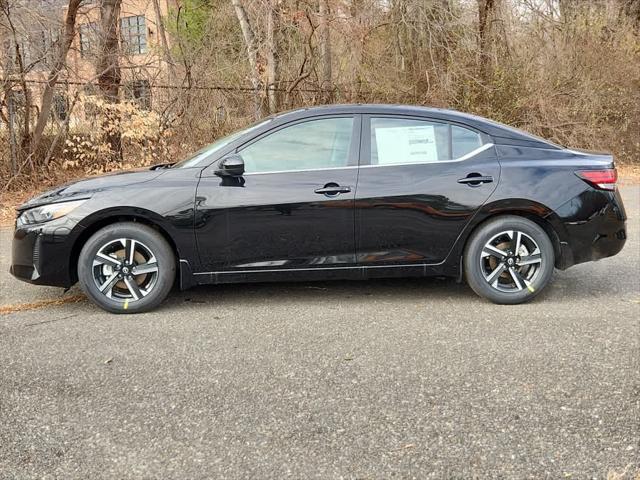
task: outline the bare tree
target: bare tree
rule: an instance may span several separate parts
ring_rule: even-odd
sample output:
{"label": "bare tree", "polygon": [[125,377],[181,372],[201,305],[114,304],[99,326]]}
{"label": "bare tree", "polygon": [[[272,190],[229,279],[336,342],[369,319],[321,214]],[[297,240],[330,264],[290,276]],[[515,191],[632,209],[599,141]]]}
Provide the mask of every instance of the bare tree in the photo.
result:
{"label": "bare tree", "polygon": [[491,65],[495,63],[500,55],[509,54],[508,41],[504,24],[503,11],[503,0],[478,0],[478,27],[479,47],[481,59],[481,69],[486,74]]}
{"label": "bare tree", "polygon": [[278,53],[277,49],[276,38],[278,27],[279,14],[277,4],[278,0],[269,0],[267,7],[266,46],[267,76],[267,92],[269,113],[274,113],[278,111],[278,93],[277,89],[278,77]]}
{"label": "bare tree", "polygon": [[242,32],[250,68],[250,79],[254,93],[254,110],[256,118],[259,118],[261,114],[261,108],[260,91],[261,87],[260,74],[258,64],[258,47],[255,35],[246,11],[240,0],[232,0],[232,1]]}
{"label": "bare tree", "polygon": [[331,43],[329,19],[330,12],[328,2],[328,0],[319,0],[319,8],[320,26],[319,30],[320,40],[320,53],[322,64],[320,83],[320,87],[322,90],[322,101],[329,104],[332,98],[331,87],[332,89],[332,62]]}
{"label": "bare tree", "polygon": [[175,81],[176,76],[174,63],[168,43],[165,26],[160,7],[159,0],[152,0],[154,11],[157,21],[157,28],[163,54],[164,60],[169,72],[169,78],[171,82]]}
{"label": "bare tree", "polygon": [[[98,87],[102,96],[107,102],[118,103],[121,78],[121,73],[119,61],[118,25],[121,7],[121,0],[102,0],[100,6],[100,46],[96,62],[96,73],[98,81]],[[118,158],[122,158],[122,145],[120,133],[112,128],[107,134],[107,140],[112,151]]]}
{"label": "bare tree", "polygon": [[76,19],[82,0],[70,0],[68,5],[64,28],[64,32],[60,43],[58,55],[49,73],[48,77],[42,97],[40,111],[33,134],[31,142],[30,154],[33,155],[37,150],[41,141],[43,132],[51,114],[52,105],[55,88],[60,74],[65,67],[68,52],[75,36],[76,27]]}
{"label": "bare tree", "polygon": [[[12,7],[9,2],[5,0],[0,5],[3,14],[6,20],[10,38],[8,51],[10,58],[7,64],[7,71],[12,77],[15,73],[18,77],[24,100],[25,106],[23,117],[23,122],[21,139],[20,143],[22,147],[27,147],[30,142],[30,115],[31,91],[26,82],[26,77],[28,69],[23,60],[23,43],[19,40],[19,36],[16,25],[13,19],[14,12]],[[5,95],[13,108],[15,113],[14,93],[12,89],[12,82],[5,82]],[[15,157],[12,157],[12,161],[16,163],[19,161],[21,149],[15,148]],[[15,132],[11,130],[12,140],[17,144]]]}
{"label": "bare tree", "polygon": [[629,18],[635,25],[637,30],[640,30],[640,0],[615,0],[618,4],[619,11],[621,16],[625,16]]}

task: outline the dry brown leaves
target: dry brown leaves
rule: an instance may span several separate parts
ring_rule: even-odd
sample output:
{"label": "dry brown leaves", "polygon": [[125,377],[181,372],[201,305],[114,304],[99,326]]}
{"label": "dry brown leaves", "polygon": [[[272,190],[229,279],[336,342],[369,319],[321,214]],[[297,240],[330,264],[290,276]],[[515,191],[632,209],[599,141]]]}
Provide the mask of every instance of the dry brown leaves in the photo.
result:
{"label": "dry brown leaves", "polygon": [[55,306],[72,303],[78,303],[83,301],[87,298],[83,295],[73,295],[56,299],[51,299],[27,303],[13,304],[0,306],[0,315],[4,315],[12,313],[43,308],[53,306]]}

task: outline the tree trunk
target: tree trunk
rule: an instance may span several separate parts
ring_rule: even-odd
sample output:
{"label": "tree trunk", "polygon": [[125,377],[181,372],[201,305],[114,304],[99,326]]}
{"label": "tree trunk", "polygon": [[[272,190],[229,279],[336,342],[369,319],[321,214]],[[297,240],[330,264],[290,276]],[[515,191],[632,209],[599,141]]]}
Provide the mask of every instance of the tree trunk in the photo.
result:
{"label": "tree trunk", "polygon": [[[121,80],[121,74],[119,60],[119,47],[118,28],[121,6],[121,0],[102,0],[100,7],[100,49],[96,64],[96,72],[98,80],[98,87],[103,98],[110,103],[119,103],[119,91]],[[106,139],[110,146],[112,154],[118,159],[122,159],[122,147],[121,134],[118,128],[108,128]],[[117,125],[118,118],[106,119]]]}
{"label": "tree trunk", "polygon": [[640,0],[619,0],[620,4],[620,10],[621,14],[625,15],[635,24],[636,28],[640,29]]}
{"label": "tree trunk", "polygon": [[435,56],[440,66],[443,67],[448,63],[449,51],[449,46],[452,42],[451,29],[450,23],[452,14],[450,0],[441,0],[440,5],[436,7],[435,16],[440,25],[438,40]]}
{"label": "tree trunk", "polygon": [[169,73],[169,83],[172,85],[176,78],[175,67],[173,59],[168,44],[164,22],[161,13],[159,2],[159,0],[152,0],[153,4],[154,12],[156,16],[157,28],[165,63],[166,62]]}
{"label": "tree trunk", "polygon": [[250,77],[254,94],[254,113],[257,120],[261,115],[261,102],[260,93],[261,85],[257,53],[258,52],[257,43],[245,9],[239,0],[231,0],[239,22],[245,43],[250,69]]}
{"label": "tree trunk", "polygon": [[490,70],[497,61],[502,56],[508,55],[509,51],[507,35],[502,14],[502,0],[478,0],[479,22],[478,32],[479,42],[480,58],[483,73],[488,74]]}
{"label": "tree trunk", "polygon": [[353,24],[352,31],[357,33],[353,34],[348,40],[351,46],[349,59],[351,67],[348,76],[350,81],[349,96],[349,101],[354,102],[362,101],[361,96],[361,83],[360,71],[362,60],[365,40],[362,34],[362,23],[363,21],[361,13],[365,9],[364,0],[351,0],[349,6],[349,11],[351,18],[347,20]]}
{"label": "tree trunk", "polygon": [[18,154],[16,133],[15,110],[15,105],[12,91],[8,90],[6,97],[6,101],[8,110],[8,125],[10,141],[10,164],[12,177],[18,174]]}
{"label": "tree trunk", "polygon": [[319,0],[319,5],[320,27],[319,31],[320,37],[320,52],[322,64],[320,87],[322,91],[322,99],[323,103],[330,103],[332,99],[332,57],[330,35],[329,18],[330,12],[328,4],[328,0]]}
{"label": "tree trunk", "polygon": [[278,18],[279,14],[277,10],[277,0],[270,0],[268,5],[267,20],[266,56],[267,62],[267,92],[269,113],[276,113],[278,110],[278,94],[277,90],[278,72],[278,54],[275,36],[278,28]]}
{"label": "tree trunk", "polygon": [[75,36],[75,28],[78,9],[82,0],[70,0],[69,3],[65,20],[64,32],[59,51],[53,66],[50,71],[44,90],[42,98],[40,111],[33,134],[31,141],[30,154],[35,154],[39,146],[45,128],[50,116],[51,112],[55,88],[60,74],[62,70],[66,65],[66,60],[68,52]]}
{"label": "tree trunk", "polygon": [[567,23],[573,20],[576,14],[578,6],[574,0],[558,0],[558,4],[560,16],[563,22]]}
{"label": "tree trunk", "polygon": [[491,31],[492,21],[491,19],[494,7],[494,0],[478,0],[479,16],[479,25],[478,29],[479,37],[479,47],[483,62],[486,61],[489,53],[488,51],[489,42]]}
{"label": "tree trunk", "polygon": [[16,28],[12,19],[11,5],[7,2],[1,2],[0,7],[5,17],[10,31],[13,44],[12,49],[16,58],[10,60],[8,67],[8,73],[12,75],[17,64],[19,80],[22,89],[24,101],[24,107],[23,124],[20,142],[20,148],[17,156],[19,162],[23,150],[29,147],[31,135],[30,120],[31,92],[27,85],[26,78],[27,73],[23,62],[21,46]]}

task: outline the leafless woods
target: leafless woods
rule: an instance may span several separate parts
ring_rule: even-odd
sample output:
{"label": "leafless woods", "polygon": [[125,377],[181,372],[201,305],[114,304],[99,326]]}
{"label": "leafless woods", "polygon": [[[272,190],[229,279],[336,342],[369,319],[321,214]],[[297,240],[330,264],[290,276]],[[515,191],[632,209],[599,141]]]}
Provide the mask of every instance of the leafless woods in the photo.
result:
{"label": "leafless woods", "polygon": [[391,102],[447,107],[484,115],[575,147],[609,149],[624,163],[640,159],[640,0],[51,0],[0,0],[0,189],[12,189],[117,168],[174,160],[232,129],[275,112],[300,106],[339,102]]}

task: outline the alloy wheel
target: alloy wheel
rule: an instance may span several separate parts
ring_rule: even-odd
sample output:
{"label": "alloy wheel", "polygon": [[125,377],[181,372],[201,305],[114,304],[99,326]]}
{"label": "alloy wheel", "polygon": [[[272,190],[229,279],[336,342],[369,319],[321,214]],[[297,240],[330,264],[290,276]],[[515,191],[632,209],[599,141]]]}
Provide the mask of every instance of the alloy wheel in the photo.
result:
{"label": "alloy wheel", "polygon": [[121,238],[107,243],[100,247],[93,259],[92,268],[94,282],[99,291],[109,299],[127,303],[140,300],[149,294],[158,282],[159,269],[156,257],[150,248],[140,241],[130,238]]}
{"label": "alloy wheel", "polygon": [[523,232],[515,230],[507,230],[494,235],[483,247],[480,260],[481,271],[486,281],[495,289],[502,292],[513,293],[527,289],[532,292],[534,291],[533,283],[541,270],[542,264],[542,255],[539,247],[532,237]]}

